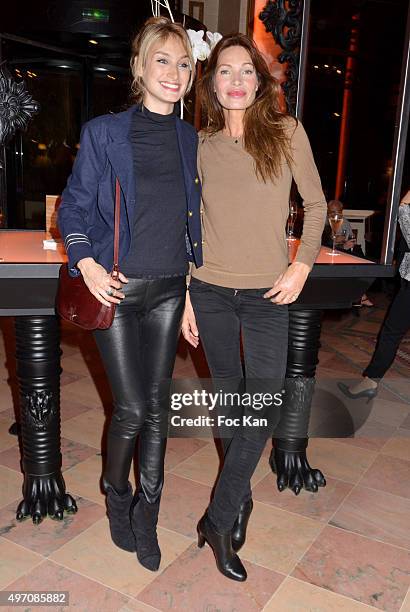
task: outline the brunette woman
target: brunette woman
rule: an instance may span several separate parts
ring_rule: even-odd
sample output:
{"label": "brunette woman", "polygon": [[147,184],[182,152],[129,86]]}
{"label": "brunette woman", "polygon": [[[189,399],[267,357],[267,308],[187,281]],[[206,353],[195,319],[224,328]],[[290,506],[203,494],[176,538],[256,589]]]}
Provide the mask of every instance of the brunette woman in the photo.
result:
{"label": "brunette woman", "polygon": [[[131,63],[133,79],[132,88],[135,104],[126,112],[95,118],[83,127],[79,152],[59,208],[59,225],[64,238],[72,275],[81,273],[91,293],[104,304],[118,304],[111,329],[94,331],[94,336],[103,360],[114,398],[114,410],[108,433],[107,455],[103,479],[112,539],[117,546],[128,551],[135,551],[141,564],[155,571],[161,562],[156,530],[161,493],[163,487],[169,390],[186,290],[185,277],[190,259],[199,267],[202,261],[199,213],[200,185],[196,173],[197,136],[193,127],[179,119],[173,109],[192,85],[194,74],[194,63],[189,39],[184,29],[164,18],[155,18],[148,21],[133,41]],[[113,257],[114,196],[116,176],[121,185],[120,282],[112,280],[110,273]],[[139,436],[139,487],[134,494],[128,479],[137,438]]]}
{"label": "brunette woman", "polygon": [[[193,270],[182,326],[184,337],[195,347],[201,338],[212,376],[225,391],[240,389],[243,381],[240,347],[241,337],[244,356],[246,393],[278,393],[282,389],[286,369],[288,334],[288,307],[300,294],[319,250],[326,212],[326,203],[308,139],[301,123],[279,110],[278,86],[252,40],[243,35],[224,37],[213,50],[199,88],[199,95],[207,116],[208,127],[200,134],[198,169],[203,182],[202,205],[204,266]],[[253,427],[245,425],[225,428],[222,437],[225,454],[223,468],[219,476],[212,501],[198,525],[198,543],[201,547],[205,541],[212,547],[219,570],[229,578],[242,581],[246,579],[246,571],[236,553],[244,543],[247,524],[252,508],[250,480],[266,443],[278,421],[279,409],[268,405],[258,414],[267,418],[268,426]],[[292,176],[304,201],[304,229],[295,261],[289,266],[285,230]],[[242,407],[248,415],[254,410]],[[238,411],[232,407],[230,414]]]}

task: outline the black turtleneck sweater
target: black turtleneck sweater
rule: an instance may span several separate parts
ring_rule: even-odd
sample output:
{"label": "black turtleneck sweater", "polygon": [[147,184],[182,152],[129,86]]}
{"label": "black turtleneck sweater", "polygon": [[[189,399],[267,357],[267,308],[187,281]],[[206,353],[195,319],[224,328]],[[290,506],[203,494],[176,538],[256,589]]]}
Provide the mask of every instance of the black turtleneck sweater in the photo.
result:
{"label": "black turtleneck sweater", "polygon": [[151,112],[143,106],[134,113],[130,136],[132,141],[136,186],[135,219],[130,250],[127,255],[120,263],[120,270],[129,278],[160,278],[186,275],[188,268],[185,237],[186,229],[186,195],[176,130],[176,114],[164,115]]}

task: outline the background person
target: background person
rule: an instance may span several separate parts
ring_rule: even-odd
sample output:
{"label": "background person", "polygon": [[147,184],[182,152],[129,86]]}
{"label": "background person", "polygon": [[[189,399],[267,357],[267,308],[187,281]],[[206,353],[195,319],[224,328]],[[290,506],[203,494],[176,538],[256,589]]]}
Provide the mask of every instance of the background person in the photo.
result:
{"label": "background person", "polygon": [[[389,308],[379,333],[376,347],[370,362],[363,372],[361,381],[350,388],[339,381],[338,386],[345,395],[352,399],[364,397],[369,401],[376,396],[379,382],[391,366],[397,353],[400,344],[404,336],[410,328],[410,251],[404,253],[400,264],[399,271],[401,279],[401,285]],[[402,235],[410,250],[410,191],[406,192],[400,203],[398,216]]]}
{"label": "background person", "polygon": [[[337,250],[347,252],[358,257],[365,258],[365,255],[360,245],[358,245],[351,224],[347,219],[343,217],[343,222],[341,227],[336,234],[335,246]],[[332,231],[327,217],[322,237],[322,245],[332,248],[333,244]],[[339,200],[330,200],[327,205],[328,215],[337,213],[339,214],[343,214],[344,204]],[[355,306],[363,306],[372,307],[374,305],[365,292],[358,303],[352,304]]]}
{"label": "background person", "polygon": [[[358,256],[364,257],[361,247],[357,243],[353,233],[352,227],[349,221],[345,218],[343,218],[343,222],[341,227],[336,234],[336,248],[346,251],[346,250],[352,252],[354,248]],[[331,248],[333,244],[332,233],[328,218],[327,217],[322,236],[322,244]],[[343,215],[344,204],[339,200],[330,200],[327,205],[327,209],[328,215],[337,213]]]}

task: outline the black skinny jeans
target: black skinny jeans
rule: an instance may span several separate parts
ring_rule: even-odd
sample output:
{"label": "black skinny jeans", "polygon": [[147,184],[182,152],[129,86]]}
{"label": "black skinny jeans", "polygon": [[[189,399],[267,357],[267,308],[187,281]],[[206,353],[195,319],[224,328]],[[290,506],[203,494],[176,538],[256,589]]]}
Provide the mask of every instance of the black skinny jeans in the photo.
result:
{"label": "black skinny jeans", "polygon": [[381,379],[393,363],[395,357],[401,341],[410,327],[410,282],[401,278],[401,287],[392,302],[387,313],[380,330],[376,347],[371,360],[369,364],[362,374],[372,379]]}
{"label": "black skinny jeans", "polygon": [[[282,391],[286,369],[288,340],[288,306],[276,305],[261,296],[270,288],[235,290],[203,282],[193,278],[190,287],[190,295],[201,339],[214,383],[218,391],[233,392],[240,389],[255,398],[261,393],[275,394]],[[219,408],[220,414],[239,417],[240,424],[222,429],[222,440],[225,454],[223,468],[219,476],[213,498],[208,508],[208,516],[219,532],[225,533],[231,530],[238,515],[240,504],[251,496],[250,480],[256,468],[264,448],[279,420],[281,406],[267,405],[261,409],[254,410],[243,402],[240,415],[237,406]],[[267,426],[248,426],[242,418],[267,418]],[[246,377],[244,383],[240,349],[240,340],[241,334]]]}
{"label": "black skinny jeans", "polygon": [[174,365],[180,324],[184,306],[186,290],[185,277],[176,277],[150,280],[144,279],[131,279],[123,287],[125,298],[117,308],[112,326],[106,330],[95,330],[94,336],[102,358],[114,398],[114,410],[108,433],[107,456],[104,479],[119,492],[126,490],[132,458],[134,454],[137,435],[139,438],[139,472],[140,488],[149,502],[153,503],[159,499],[162,490],[164,477],[164,463],[168,418],[170,381]]}

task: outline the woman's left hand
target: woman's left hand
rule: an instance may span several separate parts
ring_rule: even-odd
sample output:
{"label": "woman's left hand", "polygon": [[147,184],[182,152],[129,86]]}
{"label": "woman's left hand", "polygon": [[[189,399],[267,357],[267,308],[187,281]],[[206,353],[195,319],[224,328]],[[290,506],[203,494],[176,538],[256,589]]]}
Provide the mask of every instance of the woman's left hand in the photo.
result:
{"label": "woman's left hand", "polygon": [[190,344],[196,349],[199,344],[199,334],[197,326],[194,311],[191,302],[190,297],[188,289],[186,293],[186,298],[185,307],[182,319],[182,323],[181,328],[182,334],[186,341]]}
{"label": "woman's left hand", "polygon": [[310,269],[308,265],[301,262],[293,262],[288,268],[275,282],[272,288],[264,294],[263,298],[270,298],[271,302],[281,305],[289,304],[295,301],[298,297],[303,288],[309,273]]}

